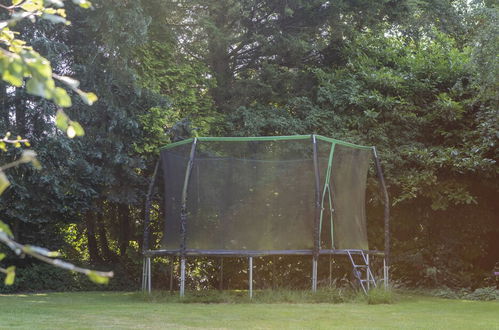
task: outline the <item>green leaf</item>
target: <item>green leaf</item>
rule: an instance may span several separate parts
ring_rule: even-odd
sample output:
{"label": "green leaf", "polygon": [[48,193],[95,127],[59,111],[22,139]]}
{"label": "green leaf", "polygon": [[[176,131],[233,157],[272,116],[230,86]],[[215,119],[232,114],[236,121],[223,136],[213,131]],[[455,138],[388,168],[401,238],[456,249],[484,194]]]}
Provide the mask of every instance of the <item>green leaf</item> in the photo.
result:
{"label": "green leaf", "polygon": [[3,171],[0,171],[0,196],[10,184],[10,182]]}
{"label": "green leaf", "polygon": [[34,78],[30,78],[32,79],[29,79],[26,85],[26,89],[28,93],[38,96],[46,98],[49,97],[50,94],[49,94],[43,81],[39,81],[41,80]]}
{"label": "green leaf", "polygon": [[110,278],[102,276],[93,271],[89,271],[91,272],[88,275],[89,279],[93,282],[99,284],[108,284]]}
{"label": "green leaf", "polygon": [[30,51],[22,54],[25,61],[31,70],[32,75],[35,77],[43,78],[47,79],[47,83],[48,87],[54,88],[55,84],[52,79],[52,69],[49,61],[41,56],[35,51]]}
{"label": "green leaf", "polygon": [[21,6],[22,9],[29,12],[33,11],[42,10],[43,8],[42,2],[36,3],[32,1],[25,1]]}
{"label": "green leaf", "polygon": [[0,221],[0,232],[4,232],[8,236],[12,238],[13,238],[13,236],[12,232],[10,228],[7,224],[2,221]]}
{"label": "green leaf", "polygon": [[51,22],[55,24],[62,23],[68,25],[69,23],[69,21],[65,19],[65,18],[58,15],[44,13],[41,17],[43,19],[49,20]]}
{"label": "green leaf", "polygon": [[17,87],[21,87],[23,82],[23,67],[21,63],[19,63],[19,60],[15,60],[11,62],[10,62],[8,66],[5,69],[2,74],[2,79],[7,82]]}
{"label": "green leaf", "polygon": [[90,92],[86,93],[87,92],[80,91],[79,94],[83,101],[88,105],[92,105],[98,99],[96,95],[95,94]]}
{"label": "green leaf", "polygon": [[76,136],[76,132],[73,126],[71,125],[69,125],[66,132],[68,137],[71,139],[75,137]]}
{"label": "green leaf", "polygon": [[82,136],[86,133],[85,132],[83,128],[79,123],[75,121],[71,121],[71,126],[73,127],[76,136]]}
{"label": "green leaf", "polygon": [[6,254],[4,253],[0,253],[0,261],[4,259],[6,256]]}
{"label": "green leaf", "polygon": [[70,107],[72,104],[71,99],[64,88],[56,87],[54,91],[54,96],[53,94],[54,101],[56,104],[62,107]]}
{"label": "green leaf", "polygon": [[36,159],[33,159],[31,163],[34,168],[38,170],[40,170],[42,167],[40,162]]}
{"label": "green leaf", "polygon": [[21,3],[23,0],[12,0],[12,5],[15,6]]}
{"label": "green leaf", "polygon": [[64,7],[64,5],[63,1],[59,0],[45,0],[45,6],[54,6],[60,8]]}
{"label": "green leaf", "polygon": [[35,151],[31,150],[24,150],[22,153],[21,158],[18,160],[24,163],[32,162],[35,160],[36,160],[37,153]]}
{"label": "green leaf", "polygon": [[78,88],[80,83],[79,82],[79,81],[70,77],[64,76],[60,76],[56,78],[69,86],[74,89]]}
{"label": "green leaf", "polygon": [[11,266],[6,269],[7,273],[6,277],[5,278],[5,282],[4,280],[5,285],[11,285],[14,283],[15,277],[15,266]]}
{"label": "green leaf", "polygon": [[69,118],[62,110],[58,110],[56,116],[55,120],[56,124],[57,127],[62,130],[65,131],[67,130],[69,122]]}
{"label": "green leaf", "polygon": [[73,3],[80,6],[81,7],[87,9],[92,7],[92,3],[86,0],[72,0]]}

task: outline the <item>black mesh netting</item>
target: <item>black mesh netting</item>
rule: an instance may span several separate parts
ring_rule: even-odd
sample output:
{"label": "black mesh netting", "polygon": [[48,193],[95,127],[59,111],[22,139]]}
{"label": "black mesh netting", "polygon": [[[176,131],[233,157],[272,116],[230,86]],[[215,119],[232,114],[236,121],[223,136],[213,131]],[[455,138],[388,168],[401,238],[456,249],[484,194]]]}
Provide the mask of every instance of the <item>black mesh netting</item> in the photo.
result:
{"label": "black mesh netting", "polygon": [[185,174],[189,158],[191,148],[191,144],[185,144],[161,152],[161,168],[163,176],[164,194],[164,211],[165,223],[162,244],[170,248],[179,248],[181,242],[180,225],[181,198]]}
{"label": "black mesh netting", "polygon": [[333,220],[334,244],[336,249],[368,249],[365,203],[365,199],[367,175],[370,160],[372,155],[370,150],[347,147],[340,145],[335,145],[331,174],[331,182],[333,198],[333,209],[334,207]]}
{"label": "black mesh netting", "polygon": [[[316,191],[312,139],[297,140],[255,141],[197,141],[195,156],[187,190],[186,248],[204,250],[297,250],[314,248],[315,195]],[[367,241],[364,203],[367,171],[371,151],[336,145],[333,161],[332,181],[334,212],[334,239],[336,248],[367,249]],[[164,177],[165,224],[162,247],[168,249],[179,249],[181,241],[180,226],[181,196],[192,144],[188,143],[161,150],[161,160]],[[325,182],[331,143],[318,140],[317,148],[321,193]],[[331,233],[325,222],[326,232]]]}

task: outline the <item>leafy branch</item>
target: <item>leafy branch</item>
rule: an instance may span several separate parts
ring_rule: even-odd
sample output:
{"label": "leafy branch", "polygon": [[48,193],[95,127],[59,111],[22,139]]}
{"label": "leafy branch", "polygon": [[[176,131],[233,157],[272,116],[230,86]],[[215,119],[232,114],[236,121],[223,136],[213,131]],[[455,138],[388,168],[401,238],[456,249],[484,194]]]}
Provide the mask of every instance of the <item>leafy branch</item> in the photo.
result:
{"label": "leafy branch", "polygon": [[[113,272],[104,272],[96,271],[80,267],[60,259],[53,259],[59,256],[59,252],[53,252],[41,247],[30,245],[24,245],[15,241],[9,226],[0,220],[0,242],[4,244],[12,250],[17,255],[29,255],[48,264],[64,269],[85,274],[93,281],[100,284],[108,284],[109,278],[113,277]],[[36,152],[29,150],[25,150],[19,159],[13,162],[4,165],[0,167],[0,196],[10,184],[5,175],[4,171],[10,168],[26,163],[31,163],[37,168],[41,167],[36,157]],[[6,274],[5,281],[5,285],[11,285],[15,278],[15,267],[11,266],[7,268],[0,267],[0,272]],[[0,253],[0,261],[5,258],[5,254]],[[1,141],[11,142],[5,138]],[[20,139],[11,141],[19,141],[13,143],[20,143]]]}
{"label": "leafy branch", "polygon": [[[18,32],[13,31],[9,28],[21,20],[28,19],[34,22],[38,18],[48,20],[55,24],[61,23],[67,25],[71,24],[66,18],[66,13],[63,8],[64,2],[60,0],[12,0],[12,6],[0,6],[10,13],[11,17],[0,22],[0,46],[0,70],[2,80],[16,87],[22,87],[26,78],[25,88],[28,93],[51,100],[61,108],[70,107],[73,102],[64,88],[56,86],[55,79],[77,93],[86,104],[91,105],[97,100],[96,94],[89,92],[85,92],[78,88],[80,82],[69,77],[54,74],[50,63],[23,40],[17,38]],[[73,2],[84,8],[91,8],[91,3],[85,0],[73,0]]]}
{"label": "leafy branch", "polygon": [[9,144],[14,146],[17,148],[21,147],[23,143],[27,147],[31,146],[28,139],[24,139],[19,136],[18,135],[16,139],[10,139],[11,133],[7,132],[4,137],[0,139],[0,150],[5,151],[7,151],[7,145]]}
{"label": "leafy branch", "polygon": [[[33,166],[38,169],[42,167],[36,158],[36,152],[32,150],[25,150],[19,159],[13,162],[8,163],[0,166],[0,196],[10,184],[10,182],[5,175],[4,171],[10,168],[26,163],[32,163]],[[20,141],[19,139],[15,141]]]}
{"label": "leafy branch", "polygon": [[[37,18],[49,20],[53,23],[71,24],[66,18],[63,0],[12,0],[11,7],[0,4],[0,8],[8,11],[10,18],[6,20],[0,21],[0,75],[2,80],[16,87],[25,87],[28,93],[53,101],[59,108],[56,117],[56,126],[65,131],[69,138],[84,135],[84,130],[78,122],[69,119],[62,109],[72,106],[72,101],[66,90],[56,86],[55,80],[60,82],[80,96],[86,104],[91,105],[97,100],[96,95],[90,92],[85,92],[79,89],[79,82],[72,78],[58,75],[53,73],[51,63],[37,52],[23,40],[17,38],[18,32],[13,31],[9,28],[25,18],[35,23]],[[15,241],[9,226],[0,220],[0,242],[7,246],[17,255],[29,255],[48,264],[64,269],[85,274],[94,282],[102,284],[108,283],[109,278],[113,277],[113,272],[101,272],[79,267],[71,263],[55,258],[60,254],[38,246],[24,245]],[[36,152],[31,150],[24,150],[19,159],[4,165],[0,166],[0,196],[10,184],[9,180],[5,174],[5,170],[30,162],[35,168],[40,168]],[[29,141],[18,136],[15,140],[11,138],[9,131],[0,141],[0,150],[7,151],[7,146],[12,145],[18,149],[23,145],[30,147]],[[13,284],[15,277],[15,265],[5,268],[0,267],[0,272],[5,274],[5,285]],[[71,0],[82,8],[91,8],[91,3],[86,0]],[[0,261],[4,259],[6,255],[0,252]]]}
{"label": "leafy branch", "polygon": [[[58,252],[50,251],[41,247],[30,245],[24,245],[15,241],[9,227],[0,220],[0,241],[6,245],[19,256],[24,254],[29,255],[48,264],[52,265],[56,267],[71,271],[82,273],[88,276],[90,280],[100,284],[107,284],[110,278],[114,275],[112,271],[106,272],[96,271],[76,266],[73,264],[54,257],[60,256]],[[0,267],[0,272],[6,274],[5,283],[7,285],[12,285],[15,277],[15,266],[11,266],[5,269]],[[0,254],[0,260],[4,259],[6,254]]]}

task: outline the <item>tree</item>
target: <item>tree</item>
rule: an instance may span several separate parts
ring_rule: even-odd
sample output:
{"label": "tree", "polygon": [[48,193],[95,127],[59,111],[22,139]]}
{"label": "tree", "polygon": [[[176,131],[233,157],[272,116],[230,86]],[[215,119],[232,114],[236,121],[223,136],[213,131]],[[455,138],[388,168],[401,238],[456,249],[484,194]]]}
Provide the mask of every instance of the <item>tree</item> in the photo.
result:
{"label": "tree", "polygon": [[[25,87],[28,93],[53,101],[59,107],[71,107],[71,100],[65,89],[55,86],[55,78],[80,95],[81,99],[88,104],[92,104],[96,99],[95,94],[84,92],[78,88],[79,82],[69,77],[53,74],[50,62],[41,56],[22,40],[16,38],[16,34],[8,27],[27,17],[34,21],[38,18],[45,19],[55,23],[70,23],[65,19],[66,15],[62,1],[52,2],[53,7],[45,7],[42,1],[22,1],[14,0],[11,6],[2,8],[8,11],[11,18],[0,22],[1,33],[2,37],[0,41],[5,48],[1,48],[0,59],[0,70],[3,80],[17,87],[23,86],[25,77],[27,79]],[[40,247],[17,243],[8,225],[0,220],[0,241],[17,254],[27,254],[52,265],[62,268],[86,274],[92,280],[99,283],[107,283],[108,279],[113,276],[113,272],[98,272],[76,266],[58,259],[52,259],[60,254]],[[19,159],[0,167],[0,195],[11,183],[3,172],[6,170],[24,163],[32,163],[37,167],[41,166],[37,163],[35,151],[25,150]],[[57,126],[66,131],[69,138],[83,135],[84,131],[78,122],[73,121],[60,109],[55,119]],[[11,140],[8,132],[0,142],[0,148],[6,151],[9,143],[18,149],[23,145],[30,146],[29,141],[18,136],[15,140]],[[13,284],[16,269],[12,266],[5,269],[0,267],[0,271],[6,274],[5,284]],[[88,8],[91,4],[84,0],[76,1],[81,7]],[[0,254],[0,260],[4,258],[6,254]],[[16,112],[16,116],[21,116],[21,112]],[[20,118],[15,118],[21,123]]]}
{"label": "tree", "polygon": [[[433,281],[425,270],[439,269],[439,278],[449,284],[470,285],[497,257],[495,243],[490,238],[497,232],[493,223],[497,210],[490,196],[497,196],[497,138],[497,116],[495,51],[494,7],[483,4],[434,0],[415,2],[392,2],[344,1],[250,1],[236,2],[218,1],[207,3],[197,1],[165,2],[171,13],[166,20],[173,30],[181,55],[191,61],[204,63],[214,82],[209,90],[220,119],[212,124],[212,134],[247,136],[319,133],[360,143],[378,146],[384,159],[394,204],[395,250],[399,250],[400,273],[414,274],[410,281]],[[458,245],[466,240],[471,243],[465,251]],[[377,212],[376,205],[372,205],[371,212]],[[463,268],[470,277],[463,276]],[[483,257],[479,251],[488,251]]]}
{"label": "tree", "polygon": [[[79,243],[67,246],[66,253],[76,258],[124,264],[132,273],[137,271],[135,259],[139,259],[145,187],[161,145],[192,135],[276,135],[317,133],[378,147],[383,158],[393,204],[396,275],[412,274],[406,281],[467,286],[481,282],[484,271],[497,256],[495,216],[497,191],[497,77],[494,22],[496,7],[485,2],[435,0],[421,1],[264,1],[168,1],[158,0],[117,2],[104,0],[93,3],[96,10],[91,16],[75,6],[67,9],[74,24],[69,28],[59,24],[57,30],[45,19],[35,26],[20,20],[16,26],[24,41],[28,39],[53,66],[52,70],[60,76],[79,76],[82,90],[98,91],[99,99],[91,108],[75,97],[68,117],[61,116],[66,131],[80,122],[90,139],[68,139],[55,129],[52,122],[58,108],[41,97],[27,95],[23,88],[0,87],[0,103],[5,110],[0,119],[0,130],[25,137],[36,149],[44,169],[36,173],[27,166],[15,168],[15,175],[7,176],[13,187],[1,196],[0,214],[16,236],[32,243],[47,242],[48,247],[59,246],[68,230],[74,231]],[[375,194],[368,208],[375,223],[380,209]],[[21,157],[18,149],[11,148],[0,157]],[[373,230],[372,245],[381,245]],[[231,266],[237,272],[237,261]]]}

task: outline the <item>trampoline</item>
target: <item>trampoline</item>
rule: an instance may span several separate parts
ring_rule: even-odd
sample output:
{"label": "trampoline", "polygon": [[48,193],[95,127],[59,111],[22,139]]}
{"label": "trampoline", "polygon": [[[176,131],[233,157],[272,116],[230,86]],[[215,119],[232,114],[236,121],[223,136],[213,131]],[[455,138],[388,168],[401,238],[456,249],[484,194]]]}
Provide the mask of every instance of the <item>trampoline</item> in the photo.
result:
{"label": "trampoline", "polygon": [[[260,137],[196,137],[169,144],[162,148],[148,191],[145,212],[143,252],[144,259],[142,282],[142,289],[151,292],[151,262],[155,256],[180,256],[180,296],[185,293],[185,259],[192,256],[247,257],[249,265],[249,292],[252,296],[252,281],[253,257],[273,255],[306,255],[312,257],[312,290],[317,290],[317,261],[320,255],[344,254],[349,256],[354,273],[364,291],[377,284],[369,265],[369,256],[383,256],[383,278],[386,286],[388,280],[389,220],[388,196],[378,156],[375,147],[358,145],[318,135]],[[384,201],[384,250],[369,250],[366,219],[366,188],[369,169],[373,163]],[[151,196],[159,194],[161,202],[162,239],[159,245],[151,246]]]}

